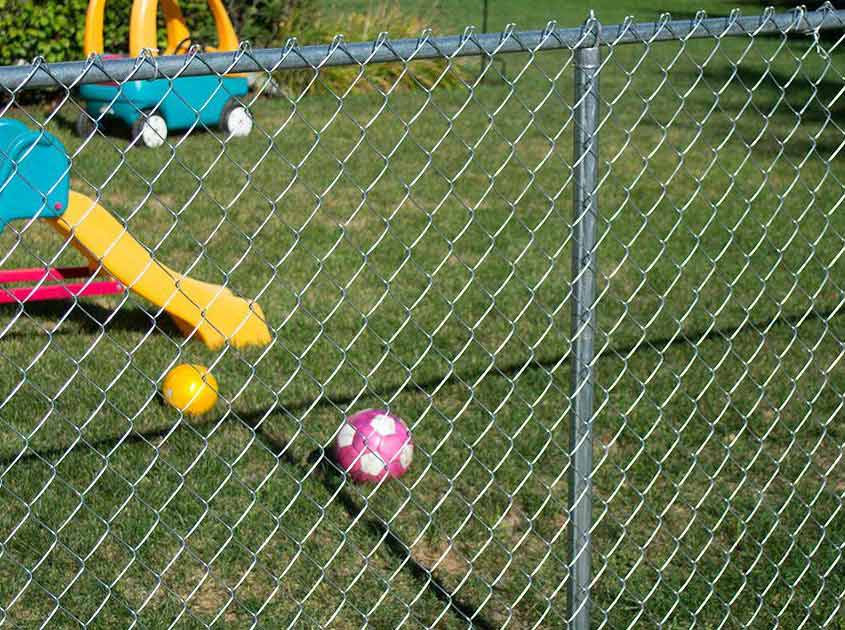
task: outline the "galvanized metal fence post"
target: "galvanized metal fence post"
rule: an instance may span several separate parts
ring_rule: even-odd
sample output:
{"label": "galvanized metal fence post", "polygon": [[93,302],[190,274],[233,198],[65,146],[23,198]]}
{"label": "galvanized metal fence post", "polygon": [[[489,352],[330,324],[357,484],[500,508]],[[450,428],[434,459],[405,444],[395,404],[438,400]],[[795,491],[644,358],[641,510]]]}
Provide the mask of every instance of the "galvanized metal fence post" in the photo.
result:
{"label": "galvanized metal fence post", "polygon": [[572,630],[588,630],[590,622],[590,609],[592,498],[591,480],[592,470],[593,367],[595,324],[597,212],[599,75],[600,53],[597,47],[578,48],[575,52],[574,181],[574,209],[572,259],[571,394],[571,422],[569,484],[569,560],[568,616]]}

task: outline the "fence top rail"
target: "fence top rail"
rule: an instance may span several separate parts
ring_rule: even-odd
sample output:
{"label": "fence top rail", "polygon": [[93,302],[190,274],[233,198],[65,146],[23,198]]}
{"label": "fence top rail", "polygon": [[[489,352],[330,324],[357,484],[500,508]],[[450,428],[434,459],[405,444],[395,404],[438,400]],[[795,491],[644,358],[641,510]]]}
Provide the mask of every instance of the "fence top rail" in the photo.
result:
{"label": "fence top rail", "polygon": [[829,2],[812,12],[801,8],[778,14],[770,7],[757,16],[742,16],[737,9],[727,16],[710,18],[702,11],[692,18],[672,21],[670,14],[665,14],[656,22],[638,23],[629,18],[620,24],[605,26],[591,16],[583,25],[575,28],[560,28],[552,21],[543,30],[517,31],[511,26],[499,33],[478,34],[470,27],[460,35],[435,37],[427,30],[415,39],[390,40],[385,32],[373,41],[348,43],[339,35],[328,45],[299,46],[293,37],[283,48],[253,49],[245,43],[236,51],[217,53],[192,52],[186,55],[164,56],[142,55],[136,58],[107,59],[94,55],[84,61],[49,63],[37,57],[30,65],[0,66],[0,87],[12,92],[24,89],[55,87],[71,88],[84,83],[171,78],[183,76],[290,70],[417,60],[531,52],[663,41],[795,33],[816,33],[823,30],[845,27],[845,11],[836,10]]}

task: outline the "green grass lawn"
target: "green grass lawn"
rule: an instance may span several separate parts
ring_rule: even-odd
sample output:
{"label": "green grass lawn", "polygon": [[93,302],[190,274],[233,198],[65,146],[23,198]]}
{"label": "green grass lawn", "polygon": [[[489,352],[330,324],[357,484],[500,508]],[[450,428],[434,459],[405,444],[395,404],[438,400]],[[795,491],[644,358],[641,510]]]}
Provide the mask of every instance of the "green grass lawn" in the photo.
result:
{"label": "green grass lawn", "polygon": [[[670,12],[678,19],[690,17],[703,8],[712,16],[730,13],[738,4],[716,0],[710,0],[706,3],[689,0],[674,0],[670,2],[645,3],[640,0],[627,0],[623,2],[600,0],[590,3],[563,3],[552,0],[533,0],[529,2],[521,2],[517,0],[488,0],[488,31],[493,32],[501,30],[508,24],[514,24],[521,30],[542,29],[549,21],[554,20],[561,26],[578,26],[586,19],[590,9],[594,10],[597,18],[606,24],[615,24],[632,15],[640,21],[650,21],[662,13]],[[404,12],[425,16],[436,32],[452,34],[470,25],[480,30],[482,26],[484,0],[395,0]],[[372,5],[378,5],[378,0],[332,0],[329,4],[330,10],[366,12]],[[756,14],[764,4],[757,5],[752,2],[742,2],[745,14]]]}
{"label": "green grass lawn", "polygon": [[[322,91],[294,103],[281,98],[256,100],[254,136],[222,146],[214,132],[174,138],[173,150],[123,152],[126,139],[100,136],[84,144],[70,132],[78,109],[68,100],[48,124],[74,155],[73,185],[125,220],[131,232],[172,267],[259,300],[275,335],[270,348],[212,351],[181,338],[166,317],[132,295],[1,309],[0,431],[3,439],[0,528],[0,609],[10,625],[179,627],[365,627],[565,627],[569,383],[572,59],[568,51],[507,57],[479,87],[334,97]],[[599,316],[594,460],[594,627],[811,627],[842,624],[845,470],[843,451],[845,214],[841,208],[845,168],[840,164],[842,53],[822,58],[806,39],[760,38],[622,47],[603,51]],[[410,422],[418,450],[408,476],[375,489],[346,483],[324,453],[347,412],[386,405]],[[170,366],[187,360],[211,366],[221,386],[221,402],[212,414],[192,421],[158,402],[157,387]],[[0,235],[5,267],[81,262],[44,224]],[[511,21],[535,29],[550,19],[575,26],[587,11],[548,2],[493,3],[492,29]],[[431,20],[444,34],[476,20],[475,6],[443,1]],[[648,19],[664,8],[606,4],[594,5],[605,24],[634,12]],[[467,60],[449,70],[471,78],[478,64]],[[52,110],[31,106],[26,113],[43,121]],[[403,8],[423,14],[430,7],[409,1]]]}

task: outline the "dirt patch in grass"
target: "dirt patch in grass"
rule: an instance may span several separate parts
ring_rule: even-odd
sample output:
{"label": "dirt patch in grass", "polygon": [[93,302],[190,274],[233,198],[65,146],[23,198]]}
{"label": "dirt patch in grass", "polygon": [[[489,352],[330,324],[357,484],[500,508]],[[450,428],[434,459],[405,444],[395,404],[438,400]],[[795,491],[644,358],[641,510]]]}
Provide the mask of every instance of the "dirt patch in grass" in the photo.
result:
{"label": "dirt patch in grass", "polygon": [[440,543],[422,538],[411,550],[412,558],[424,568],[439,578],[443,578],[447,584],[456,582],[471,569],[469,562],[461,556],[454,545],[445,541]]}

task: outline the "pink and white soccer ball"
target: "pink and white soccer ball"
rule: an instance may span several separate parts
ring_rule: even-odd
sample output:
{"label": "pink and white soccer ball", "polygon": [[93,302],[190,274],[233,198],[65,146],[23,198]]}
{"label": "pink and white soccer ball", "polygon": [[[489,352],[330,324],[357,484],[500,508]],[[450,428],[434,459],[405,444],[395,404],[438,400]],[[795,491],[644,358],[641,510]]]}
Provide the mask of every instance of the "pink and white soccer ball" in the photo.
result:
{"label": "pink and white soccer ball", "polygon": [[413,446],[409,429],[399,417],[384,410],[368,409],[347,417],[337,437],[335,444],[335,458],[339,465],[356,481],[378,482],[386,476],[397,478],[401,476],[409,469],[413,456]]}

